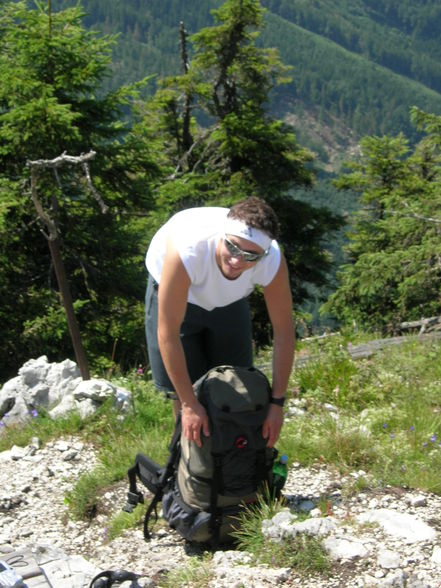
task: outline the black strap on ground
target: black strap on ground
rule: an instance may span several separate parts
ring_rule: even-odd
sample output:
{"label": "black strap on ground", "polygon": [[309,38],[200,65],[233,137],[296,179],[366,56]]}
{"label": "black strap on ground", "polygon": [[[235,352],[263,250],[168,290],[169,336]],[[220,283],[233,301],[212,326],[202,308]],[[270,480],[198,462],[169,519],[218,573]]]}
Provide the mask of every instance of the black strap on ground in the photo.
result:
{"label": "black strap on ground", "polygon": [[162,499],[163,493],[163,489],[160,489],[155,495],[151,501],[145,515],[144,519],[143,532],[145,540],[148,541],[151,539],[151,534],[149,528],[150,517],[154,511],[155,517],[155,522],[158,520],[157,505]]}
{"label": "black strap on ground", "polygon": [[126,570],[108,570],[100,573],[95,576],[90,583],[89,588],[109,588],[115,584],[115,583],[120,584],[123,582],[130,581],[134,582],[138,580],[141,576],[138,574],[126,571]]}

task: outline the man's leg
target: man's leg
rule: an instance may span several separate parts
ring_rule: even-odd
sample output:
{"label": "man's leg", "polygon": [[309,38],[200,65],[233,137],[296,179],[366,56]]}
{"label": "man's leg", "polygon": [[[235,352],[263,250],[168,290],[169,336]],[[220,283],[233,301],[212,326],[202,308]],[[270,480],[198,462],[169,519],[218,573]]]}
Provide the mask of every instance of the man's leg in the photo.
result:
{"label": "man's leg", "polygon": [[150,367],[154,384],[157,389],[165,393],[168,398],[177,398],[173,391],[173,386],[169,378],[161,357],[157,336],[158,312],[158,299],[157,295],[158,285],[149,274],[145,300],[145,325],[148,355]]}
{"label": "man's leg", "polygon": [[[157,336],[158,320],[158,299],[157,294],[158,286],[151,276],[149,276],[146,294],[145,307],[146,312],[145,323],[149,361],[154,384],[157,389],[165,393],[167,397],[174,400],[173,410],[176,417],[180,409],[180,403],[175,394],[173,385],[169,378],[161,357]],[[203,326],[201,322],[204,312],[195,305],[189,304],[181,330],[181,339],[186,359],[188,372],[193,383],[207,371],[207,361],[205,355],[205,347],[202,334]]]}

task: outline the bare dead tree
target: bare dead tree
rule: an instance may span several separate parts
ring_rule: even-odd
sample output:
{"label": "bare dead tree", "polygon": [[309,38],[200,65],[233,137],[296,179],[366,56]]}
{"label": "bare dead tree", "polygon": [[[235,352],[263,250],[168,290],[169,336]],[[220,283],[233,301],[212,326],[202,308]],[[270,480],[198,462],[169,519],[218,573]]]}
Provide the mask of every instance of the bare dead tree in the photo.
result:
{"label": "bare dead tree", "polygon": [[[184,98],[183,117],[183,131],[182,138],[184,151],[187,152],[187,158],[191,160],[191,154],[190,149],[193,143],[190,127],[192,107],[192,96],[186,89]],[[189,70],[189,63],[187,51],[187,46],[186,42],[187,38],[187,32],[182,21],[179,28],[180,45],[181,65],[184,76]]]}
{"label": "bare dead tree", "polygon": [[[93,186],[88,166],[88,162],[95,157],[96,153],[92,150],[88,153],[77,156],[71,156],[65,153],[53,160],[43,160],[27,161],[27,166],[31,171],[31,197],[39,218],[47,230],[42,231],[47,240],[56,275],[58,285],[67,320],[68,326],[77,363],[84,381],[90,379],[87,360],[74,310],[72,297],[61,251],[61,242],[56,220],[45,211],[37,192],[38,176],[38,171],[42,169],[53,169],[59,188],[61,184],[57,169],[66,164],[82,166],[90,191],[98,203],[103,213],[109,210]],[[51,205],[53,210],[57,211],[58,203],[54,193],[51,198]]]}

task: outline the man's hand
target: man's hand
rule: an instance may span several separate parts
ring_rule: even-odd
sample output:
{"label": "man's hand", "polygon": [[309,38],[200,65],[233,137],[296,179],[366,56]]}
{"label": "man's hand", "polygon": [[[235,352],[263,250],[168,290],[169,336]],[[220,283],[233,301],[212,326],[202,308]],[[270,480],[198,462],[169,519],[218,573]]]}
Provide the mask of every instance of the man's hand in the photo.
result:
{"label": "man's hand", "polygon": [[267,447],[273,447],[277,441],[283,424],[283,407],[278,406],[274,404],[270,404],[270,405],[267,417],[263,425],[262,432],[264,438],[267,439]]}
{"label": "man's hand", "polygon": [[182,404],[181,420],[183,433],[186,439],[193,441],[200,447],[202,446],[201,435],[201,429],[204,436],[208,437],[210,434],[208,417],[204,408],[198,401],[190,405],[186,403]]}

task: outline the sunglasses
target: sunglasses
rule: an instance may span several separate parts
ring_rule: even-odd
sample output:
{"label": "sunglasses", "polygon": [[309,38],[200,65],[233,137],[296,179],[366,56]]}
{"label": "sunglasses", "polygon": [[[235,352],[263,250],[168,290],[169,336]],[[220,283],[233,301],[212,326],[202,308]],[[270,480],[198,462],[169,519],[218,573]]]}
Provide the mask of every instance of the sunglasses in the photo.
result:
{"label": "sunglasses", "polygon": [[236,258],[240,257],[243,261],[248,262],[253,262],[258,261],[266,255],[268,254],[268,250],[263,253],[263,254],[245,251],[240,248],[232,242],[224,235],[224,240],[226,247],[228,251],[231,256]]}

